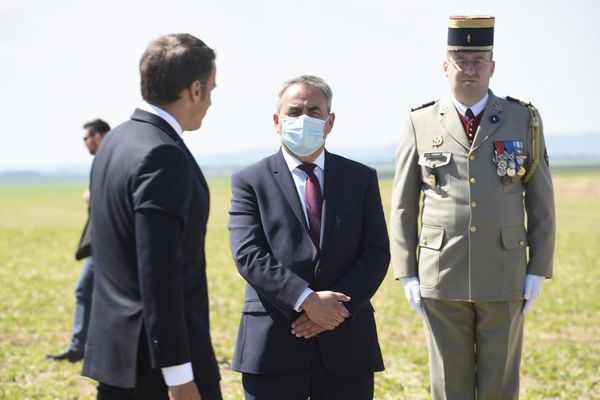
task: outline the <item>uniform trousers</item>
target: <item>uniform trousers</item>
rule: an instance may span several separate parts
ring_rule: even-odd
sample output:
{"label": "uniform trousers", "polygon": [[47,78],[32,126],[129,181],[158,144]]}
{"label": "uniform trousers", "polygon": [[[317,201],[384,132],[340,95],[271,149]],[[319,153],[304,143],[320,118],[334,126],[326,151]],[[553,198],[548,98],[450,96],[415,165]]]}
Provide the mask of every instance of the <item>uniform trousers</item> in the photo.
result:
{"label": "uniform trousers", "polygon": [[524,319],[522,313],[523,301],[475,302],[437,300],[423,297],[422,301],[426,317],[426,333],[429,351],[432,396],[433,400],[518,400],[519,386],[519,370],[523,337]]}
{"label": "uniform trousers", "polygon": [[317,345],[309,369],[297,373],[276,375],[242,373],[242,380],[246,400],[361,400],[372,400],[374,393],[374,376],[373,372],[354,374],[333,374],[327,370],[323,362]]}

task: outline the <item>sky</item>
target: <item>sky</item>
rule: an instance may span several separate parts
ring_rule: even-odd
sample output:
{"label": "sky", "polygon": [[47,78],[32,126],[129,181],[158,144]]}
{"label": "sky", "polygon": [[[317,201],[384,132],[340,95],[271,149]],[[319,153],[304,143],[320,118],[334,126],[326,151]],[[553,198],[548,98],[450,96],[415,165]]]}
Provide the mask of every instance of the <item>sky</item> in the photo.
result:
{"label": "sky", "polygon": [[496,16],[494,59],[497,67],[490,86],[496,95],[511,96],[532,101],[542,113],[546,136],[600,132],[598,109],[600,50],[600,2],[594,0],[546,1],[520,0],[487,1],[481,0],[172,0],[166,1],[144,0],[0,0],[0,170],[51,170],[67,165],[77,166],[89,164],[92,159],[83,146],[81,125],[98,116],[114,126],[128,119],[140,100],[138,60],[150,41],[166,33],[188,32],[203,40],[217,52],[217,88],[213,92],[213,103],[199,131],[183,134],[186,142],[202,166],[202,157],[221,155],[226,159],[250,150],[278,149],[279,141],[272,124],[277,92],[284,81],[303,73],[322,76],[332,86],[335,126],[327,141],[327,148],[356,149],[397,146],[401,127],[410,107],[448,95],[448,83],[440,68],[445,55],[448,15],[483,14]]}

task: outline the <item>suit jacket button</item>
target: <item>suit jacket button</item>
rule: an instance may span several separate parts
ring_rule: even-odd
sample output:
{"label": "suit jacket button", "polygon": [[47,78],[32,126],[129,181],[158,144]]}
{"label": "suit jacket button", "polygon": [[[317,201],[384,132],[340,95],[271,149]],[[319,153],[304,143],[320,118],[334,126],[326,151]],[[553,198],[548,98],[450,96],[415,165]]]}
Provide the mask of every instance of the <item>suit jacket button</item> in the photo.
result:
{"label": "suit jacket button", "polygon": [[469,180],[470,183],[475,184],[476,182],[477,181],[475,177],[471,177]]}
{"label": "suit jacket button", "polygon": [[470,204],[472,208],[476,208],[477,206],[477,202],[475,201],[471,201],[471,202]]}
{"label": "suit jacket button", "polygon": [[470,232],[475,233],[477,231],[477,227],[475,226],[471,226],[470,228]]}
{"label": "suit jacket button", "polygon": [[474,154],[471,154],[469,157],[470,160],[473,161],[477,158],[476,157]]}
{"label": "suit jacket button", "polygon": [[524,246],[524,244],[525,244],[523,240],[520,240],[519,243],[520,246]]}

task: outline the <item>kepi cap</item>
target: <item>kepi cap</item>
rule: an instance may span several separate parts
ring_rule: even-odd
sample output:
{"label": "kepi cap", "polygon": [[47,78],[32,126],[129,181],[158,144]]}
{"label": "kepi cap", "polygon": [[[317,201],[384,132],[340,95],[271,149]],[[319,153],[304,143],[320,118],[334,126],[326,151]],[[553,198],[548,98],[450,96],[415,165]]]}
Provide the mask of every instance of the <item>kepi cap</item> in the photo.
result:
{"label": "kepi cap", "polygon": [[491,51],[493,47],[494,28],[495,18],[492,16],[450,16],[448,23],[448,40],[447,47],[448,51]]}

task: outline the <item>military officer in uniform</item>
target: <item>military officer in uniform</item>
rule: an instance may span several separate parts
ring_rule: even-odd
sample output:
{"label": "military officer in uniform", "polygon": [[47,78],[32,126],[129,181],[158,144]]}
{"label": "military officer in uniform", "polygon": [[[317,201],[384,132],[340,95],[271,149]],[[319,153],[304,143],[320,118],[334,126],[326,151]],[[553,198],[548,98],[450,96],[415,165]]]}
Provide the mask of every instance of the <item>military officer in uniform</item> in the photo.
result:
{"label": "military officer in uniform", "polygon": [[402,281],[407,299],[424,318],[429,352],[432,393],[433,399],[518,399],[519,371],[523,334],[524,315],[539,295],[544,279],[551,277],[555,235],[555,216],[552,184],[539,114],[532,104],[508,97],[500,98],[489,90],[489,81],[494,72],[493,49],[494,18],[485,16],[463,17],[449,18],[447,57],[442,66],[450,85],[450,97],[414,108],[407,117],[397,155],[393,190],[391,222],[392,256],[395,278]]}

